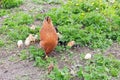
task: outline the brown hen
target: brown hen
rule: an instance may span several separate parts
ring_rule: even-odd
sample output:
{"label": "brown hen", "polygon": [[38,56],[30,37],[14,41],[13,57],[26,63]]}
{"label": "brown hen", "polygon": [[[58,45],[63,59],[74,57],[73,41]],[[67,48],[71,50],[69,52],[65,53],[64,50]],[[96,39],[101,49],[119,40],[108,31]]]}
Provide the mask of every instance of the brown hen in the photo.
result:
{"label": "brown hen", "polygon": [[50,54],[57,45],[58,41],[58,37],[55,29],[52,23],[52,19],[51,21],[50,17],[46,17],[43,22],[42,29],[41,27],[40,34],[40,47],[42,47],[44,49],[46,57],[49,55],[47,54]]}

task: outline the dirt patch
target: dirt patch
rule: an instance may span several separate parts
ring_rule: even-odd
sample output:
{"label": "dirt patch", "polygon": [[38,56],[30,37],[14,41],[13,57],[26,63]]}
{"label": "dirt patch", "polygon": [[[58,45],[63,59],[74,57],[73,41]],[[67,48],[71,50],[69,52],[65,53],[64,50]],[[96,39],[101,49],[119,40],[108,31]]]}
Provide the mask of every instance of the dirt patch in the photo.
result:
{"label": "dirt patch", "polygon": [[[12,53],[9,52],[10,55],[4,56],[5,57],[1,56],[0,62],[1,60],[0,65],[0,74],[1,80],[25,80],[23,79],[32,80],[47,80],[46,76],[47,74],[47,70],[45,69],[40,68],[33,66],[34,61],[27,60],[21,61],[18,55],[20,53],[14,52],[16,53],[12,52],[14,53],[10,52]],[[81,60],[81,56],[79,55],[89,53],[93,54],[97,53],[96,54],[99,52],[90,49],[86,47],[78,47],[80,48],[71,49],[70,52],[57,53],[53,52],[54,56],[50,56],[55,58],[57,59],[58,67],[60,68],[64,68],[62,67],[69,66],[67,67],[71,70],[69,71],[76,71],[78,70],[80,66],[84,66],[84,62],[85,61]],[[115,43],[105,52],[104,52],[105,54],[112,53],[116,52],[118,54],[120,51],[120,50],[118,50],[120,46],[116,43]],[[117,50],[116,48],[117,46]]]}
{"label": "dirt patch", "polygon": [[120,59],[120,45],[117,43],[113,43],[111,47],[107,49],[104,53],[106,55],[112,54],[118,59]]}
{"label": "dirt patch", "polygon": [[[27,80],[37,80],[42,79],[44,78],[45,80],[45,73],[46,74],[44,70],[45,69],[38,68],[34,66],[33,67],[33,62],[27,61],[29,60],[22,61],[18,61],[12,62],[8,60],[4,60],[3,64],[1,65],[0,66],[0,76],[1,80],[26,80],[25,78],[27,78]],[[44,75],[42,75],[43,73]]]}
{"label": "dirt patch", "polygon": [[8,15],[7,15],[0,17],[0,26],[1,28],[4,20],[4,19],[8,17]]}

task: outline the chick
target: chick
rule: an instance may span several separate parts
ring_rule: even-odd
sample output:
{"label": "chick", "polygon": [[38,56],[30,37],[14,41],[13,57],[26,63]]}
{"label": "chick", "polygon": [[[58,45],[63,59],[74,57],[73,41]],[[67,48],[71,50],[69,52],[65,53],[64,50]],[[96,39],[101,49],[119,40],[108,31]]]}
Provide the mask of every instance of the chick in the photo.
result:
{"label": "chick", "polygon": [[23,41],[22,40],[18,40],[17,45],[18,48],[21,48],[23,45]]}
{"label": "chick", "polygon": [[30,35],[28,36],[30,41],[31,44],[32,42],[35,43],[35,38],[32,34],[28,34]]}
{"label": "chick", "polygon": [[62,37],[62,35],[58,32],[57,34],[59,39],[63,38]]}
{"label": "chick", "polygon": [[35,41],[37,37],[36,35],[35,38],[32,34],[28,34],[30,35],[26,38],[25,42],[25,46],[29,46],[30,44],[35,43]]}
{"label": "chick", "polygon": [[25,44],[26,48],[27,47],[30,45],[30,41],[29,37],[27,37],[24,44]]}
{"label": "chick", "polygon": [[69,42],[68,42],[67,46],[72,47],[74,44],[75,46],[75,41],[71,41]]}
{"label": "chick", "polygon": [[38,35],[36,35],[34,37],[36,41],[38,39]]}

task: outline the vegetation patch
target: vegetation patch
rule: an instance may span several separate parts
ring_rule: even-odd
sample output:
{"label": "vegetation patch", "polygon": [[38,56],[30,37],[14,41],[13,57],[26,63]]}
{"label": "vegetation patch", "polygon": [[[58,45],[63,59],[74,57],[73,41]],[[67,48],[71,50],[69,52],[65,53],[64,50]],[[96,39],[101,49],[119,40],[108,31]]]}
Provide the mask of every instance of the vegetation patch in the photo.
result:
{"label": "vegetation patch", "polygon": [[5,9],[0,9],[0,17],[4,16],[5,15],[10,13],[10,11]]}
{"label": "vegetation patch", "polygon": [[105,80],[111,80],[111,78],[116,77],[116,80],[118,76],[119,78],[120,65],[120,61],[116,59],[113,57],[108,57],[104,56],[101,54],[95,54],[93,58],[92,59],[85,62],[85,67],[80,67],[80,68],[77,74],[80,79],[88,80],[92,80],[90,79],[95,80],[102,80],[100,79]]}
{"label": "vegetation patch", "polygon": [[4,46],[4,41],[0,40],[0,47]]}
{"label": "vegetation patch", "polygon": [[29,51],[31,55],[33,60],[35,60],[34,66],[35,65],[36,66],[43,67],[47,68],[48,67],[50,63],[56,63],[56,60],[54,58],[50,58],[50,57],[45,60],[45,54],[43,50],[44,49],[37,48],[33,46],[30,46]]}
{"label": "vegetation patch", "polygon": [[64,69],[58,69],[56,66],[53,71],[52,71],[50,75],[48,75],[48,79],[49,78],[52,80],[70,80],[72,76],[71,76],[68,68],[66,67],[62,68]]}
{"label": "vegetation patch", "polygon": [[32,23],[33,22],[33,18],[30,14],[22,12],[18,12],[14,14],[10,14],[8,19],[7,17],[4,21],[4,25],[8,25],[9,27],[13,27],[17,25],[27,25]]}
{"label": "vegetation patch", "polygon": [[9,17],[4,20],[3,25],[0,29],[1,32],[0,33],[3,34],[7,34],[12,41],[21,40],[25,40],[27,36],[31,33],[31,34],[35,34],[39,32],[39,27],[35,28],[37,29],[35,30],[34,31],[30,29],[28,25],[31,25],[29,24],[33,23],[33,17],[30,15],[26,13],[20,12],[16,13],[14,15],[10,14],[9,13]]}
{"label": "vegetation patch", "polygon": [[118,10],[118,8],[120,8],[119,4],[116,0],[112,5],[109,1],[95,0],[90,1],[84,0],[86,1],[77,0],[73,0],[75,1],[69,1],[65,4],[61,5],[63,6],[59,8],[54,8],[52,9],[47,13],[43,15],[39,14],[38,16],[37,14],[37,19],[42,19],[46,16],[50,16],[52,19],[55,26],[58,26],[59,31],[61,32],[63,36],[62,40],[67,42],[73,40],[77,43],[83,46],[89,46],[90,48],[94,48],[94,49],[98,48],[105,49],[112,44],[113,41],[119,41],[120,32],[119,34],[120,29],[119,29],[120,24],[119,20],[120,16]]}
{"label": "vegetation patch", "polygon": [[23,0],[1,0],[0,2],[0,6],[3,8],[7,9],[20,6],[23,2]]}

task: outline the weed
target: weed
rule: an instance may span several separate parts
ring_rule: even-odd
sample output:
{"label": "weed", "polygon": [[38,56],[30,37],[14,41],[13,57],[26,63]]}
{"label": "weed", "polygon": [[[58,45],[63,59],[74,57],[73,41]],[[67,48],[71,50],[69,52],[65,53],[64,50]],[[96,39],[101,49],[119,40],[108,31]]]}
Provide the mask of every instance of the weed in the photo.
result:
{"label": "weed", "polygon": [[5,42],[4,44],[4,41],[0,40],[0,47],[4,46]]}
{"label": "weed", "polygon": [[41,20],[41,22],[44,18],[43,14],[42,14],[38,13],[40,14],[35,15],[36,20]]}
{"label": "weed", "polygon": [[29,51],[32,56],[32,57],[35,61],[34,65],[37,66],[44,66],[45,65],[45,61],[43,59],[44,55],[44,51],[41,49],[37,49],[36,47],[32,46],[30,46]]}
{"label": "weed", "polygon": [[2,0],[0,3],[1,7],[4,8],[11,8],[20,6],[23,2],[23,0]]}
{"label": "weed", "polygon": [[39,27],[38,27],[34,30],[30,30],[29,26],[25,25],[18,25],[20,26],[16,25],[13,27],[9,27],[6,25],[5,25],[1,27],[0,30],[0,34],[3,34],[8,35],[9,39],[13,41],[24,40],[25,40],[28,35],[31,34],[35,34],[40,35],[38,34],[39,32]]}
{"label": "weed", "polygon": [[8,30],[8,26],[2,26],[0,29],[0,34],[8,34],[6,33]]}
{"label": "weed", "polygon": [[0,9],[0,17],[10,13],[10,11],[5,9]]}
{"label": "weed", "polygon": [[18,59],[14,56],[10,56],[9,59],[9,61],[13,62],[17,60]]}
{"label": "weed", "polygon": [[50,74],[49,76],[48,74],[48,78],[50,78],[52,80],[70,80],[71,78],[71,74],[70,76],[69,69],[66,67],[62,68],[64,69],[58,69],[56,66],[54,69]]}
{"label": "weed", "polygon": [[24,25],[31,24],[33,21],[33,17],[30,15],[26,13],[21,12],[17,12],[19,13],[15,13],[14,15],[9,15],[10,17],[5,19],[4,21],[4,25],[9,25],[7,26],[14,27],[16,25]]}
{"label": "weed", "polygon": [[57,46],[55,50],[59,52],[61,52],[65,51],[65,47],[63,46]]}
{"label": "weed", "polygon": [[37,29],[33,31],[34,30],[30,30],[29,26],[27,26],[27,25],[32,23],[33,21],[33,17],[30,15],[26,13],[20,12],[16,13],[14,14],[16,15],[9,15],[10,17],[5,19],[2,27],[0,30],[1,32],[0,33],[2,33],[7,34],[12,41],[21,40],[25,40],[27,36],[31,33],[31,34],[35,34],[39,32],[39,27],[35,28]]}
{"label": "weed", "polygon": [[30,46],[29,51],[32,56],[32,57],[35,61],[34,65],[37,66],[44,67],[48,67],[49,63],[54,62],[54,64],[56,60],[53,58],[47,58],[47,60],[44,59],[45,55],[43,50],[39,48],[39,49],[33,46]]}
{"label": "weed", "polygon": [[19,40],[25,40],[26,38],[29,34],[29,28],[26,26],[14,26],[17,28],[10,29],[8,33],[7,34],[9,35],[10,39],[14,41]]}
{"label": "weed", "polygon": [[113,77],[117,77],[119,75],[120,67],[120,61],[111,57],[111,58],[106,57],[101,54],[95,54],[93,58],[94,59],[89,60],[91,61],[86,61],[86,63],[84,64],[86,64],[84,68],[80,68],[79,72],[78,70],[78,75],[80,78],[84,78],[86,80],[92,80],[90,79],[95,80],[102,80],[100,79],[105,80],[110,80],[112,76]]}
{"label": "weed", "polygon": [[20,54],[20,59],[23,60],[27,59],[28,54],[27,56],[26,50],[22,50]]}
{"label": "weed", "polygon": [[38,20],[39,18],[40,20],[46,16],[51,16],[53,23],[56,26],[58,26],[58,30],[62,33],[63,37],[61,40],[61,41],[66,42],[70,42],[68,41],[74,40],[76,43],[81,45],[82,46],[88,46],[91,48],[98,48],[105,49],[111,45],[113,41],[119,41],[119,33],[120,29],[119,28],[120,22],[119,18],[120,18],[118,10],[119,6],[119,3],[116,1],[113,5],[109,4],[109,1],[104,1],[94,0],[90,1],[86,0],[85,1],[77,0],[73,0],[69,1],[65,4],[61,5],[63,6],[59,8],[54,8],[49,11],[49,12],[42,15],[41,14],[36,16]]}

